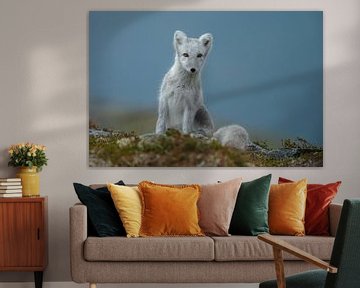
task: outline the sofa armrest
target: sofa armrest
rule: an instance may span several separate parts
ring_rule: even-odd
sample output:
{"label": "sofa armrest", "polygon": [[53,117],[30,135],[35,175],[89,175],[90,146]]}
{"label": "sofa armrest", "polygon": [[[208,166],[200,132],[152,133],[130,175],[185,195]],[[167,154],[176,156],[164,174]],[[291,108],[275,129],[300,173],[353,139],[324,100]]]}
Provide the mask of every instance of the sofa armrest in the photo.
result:
{"label": "sofa armrest", "polygon": [[70,229],[70,262],[71,274],[73,281],[80,283],[85,282],[86,278],[86,266],[85,260],[83,254],[83,246],[84,242],[87,238],[87,206],[80,204],[75,204],[74,206],[70,207],[69,211]]}
{"label": "sofa armrest", "polygon": [[331,203],[329,207],[329,213],[330,231],[330,235],[334,237],[336,236],[338,225],[340,218],[342,208],[342,204]]}

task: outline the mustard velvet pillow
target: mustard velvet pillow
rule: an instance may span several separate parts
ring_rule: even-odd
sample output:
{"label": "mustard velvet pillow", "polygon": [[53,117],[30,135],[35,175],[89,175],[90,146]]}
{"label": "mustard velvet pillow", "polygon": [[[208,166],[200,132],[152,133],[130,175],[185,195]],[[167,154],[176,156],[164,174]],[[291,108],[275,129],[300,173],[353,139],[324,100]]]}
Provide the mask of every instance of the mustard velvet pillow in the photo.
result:
{"label": "mustard velvet pillow", "polygon": [[141,192],[142,204],[142,222],[140,232],[140,236],[146,237],[147,236],[204,236],[198,224],[199,219],[198,216],[197,202],[200,194],[200,187],[197,185],[189,185],[177,186],[156,184],[148,181],[142,181],[138,186]]}
{"label": "mustard velvet pillow", "polygon": [[275,184],[271,185],[269,197],[269,225],[270,233],[273,234],[289,235],[302,236],[305,234],[305,230],[304,223],[306,203],[307,191],[307,179],[303,179],[297,182],[281,184]]}
{"label": "mustard velvet pillow", "polygon": [[138,187],[121,186],[109,183],[107,187],[111,194],[114,204],[126,231],[127,237],[139,237],[139,232],[141,225],[141,218],[142,208],[140,192]]}

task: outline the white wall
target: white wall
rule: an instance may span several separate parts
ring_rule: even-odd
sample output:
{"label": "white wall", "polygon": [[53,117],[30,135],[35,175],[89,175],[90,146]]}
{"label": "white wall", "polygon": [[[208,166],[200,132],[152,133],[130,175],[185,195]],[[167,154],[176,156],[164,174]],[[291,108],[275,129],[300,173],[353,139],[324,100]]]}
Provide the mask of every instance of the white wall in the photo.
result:
{"label": "white wall", "polygon": [[[96,1],[86,0],[0,0],[0,177],[13,176],[16,170],[7,166],[8,157],[5,149],[11,144],[24,141],[38,142],[48,146],[49,165],[41,174],[41,194],[49,196],[49,265],[45,275],[45,281],[69,281],[68,208],[77,201],[71,182],[96,183],[123,179],[130,184],[145,179],[162,182],[198,182],[203,183],[229,179],[240,175],[250,179],[271,172],[276,180],[279,175],[294,178],[308,177],[310,181],[323,183],[340,179],[344,182],[336,201],[342,201],[345,197],[360,197],[360,131],[357,126],[360,121],[360,37],[360,2],[356,0],[337,1],[319,0],[278,1],[272,0],[221,0],[159,0],[147,1],[129,0],[117,1],[101,0]],[[200,169],[152,168],[87,168],[88,85],[87,28],[89,10],[133,10],[167,10],[324,10],[324,144],[325,156],[323,168],[264,169],[260,168],[204,168]],[[32,281],[32,275],[28,273],[0,273],[0,281]]]}

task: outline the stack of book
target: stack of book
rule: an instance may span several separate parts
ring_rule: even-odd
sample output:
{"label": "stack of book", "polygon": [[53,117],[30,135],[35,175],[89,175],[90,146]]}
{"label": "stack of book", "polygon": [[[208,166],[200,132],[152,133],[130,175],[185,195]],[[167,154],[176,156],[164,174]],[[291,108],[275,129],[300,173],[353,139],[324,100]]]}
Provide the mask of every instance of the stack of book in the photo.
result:
{"label": "stack of book", "polygon": [[0,198],[9,197],[22,197],[22,190],[21,179],[19,178],[0,178]]}

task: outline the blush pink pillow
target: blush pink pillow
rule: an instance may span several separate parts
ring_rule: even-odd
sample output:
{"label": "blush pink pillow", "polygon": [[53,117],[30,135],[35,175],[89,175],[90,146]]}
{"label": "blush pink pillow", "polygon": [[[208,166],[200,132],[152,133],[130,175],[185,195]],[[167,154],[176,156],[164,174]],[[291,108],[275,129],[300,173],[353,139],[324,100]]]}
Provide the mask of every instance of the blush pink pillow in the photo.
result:
{"label": "blush pink pillow", "polygon": [[242,182],[242,178],[238,178],[225,182],[216,184],[200,185],[200,191],[201,189],[200,197],[198,201],[198,207],[200,216],[199,225],[204,233],[208,235],[219,236],[229,236],[228,232],[239,189]]}

